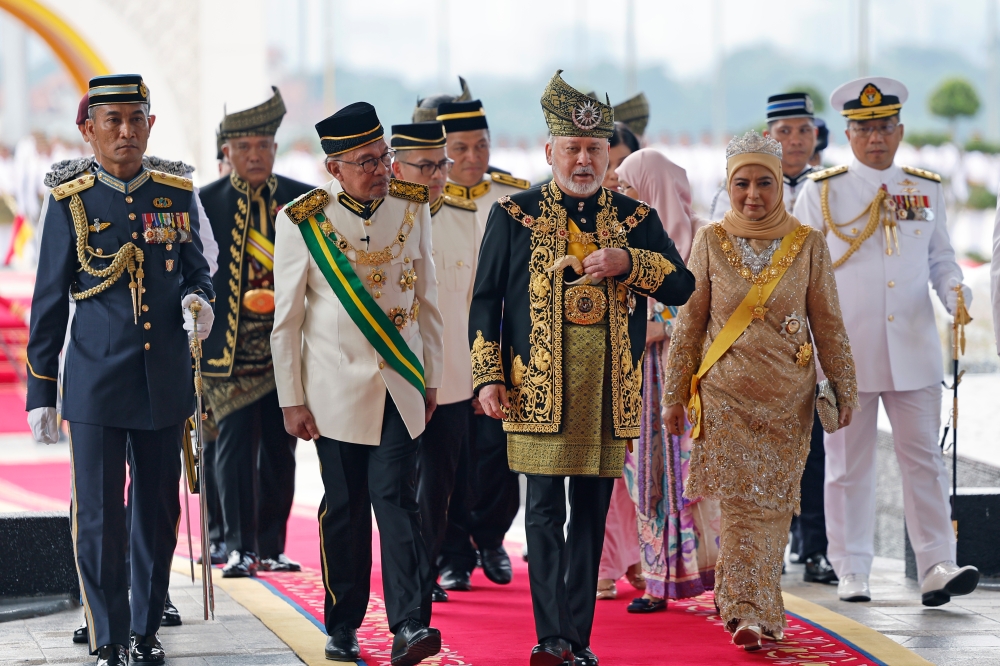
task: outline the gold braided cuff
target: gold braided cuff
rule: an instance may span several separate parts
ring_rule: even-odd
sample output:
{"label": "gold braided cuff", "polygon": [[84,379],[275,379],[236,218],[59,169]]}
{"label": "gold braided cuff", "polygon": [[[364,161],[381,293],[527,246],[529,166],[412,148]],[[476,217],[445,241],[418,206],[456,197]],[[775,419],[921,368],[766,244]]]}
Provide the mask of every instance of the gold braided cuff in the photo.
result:
{"label": "gold braided cuff", "polygon": [[661,285],[666,276],[676,271],[675,265],[660,253],[648,250],[633,248],[624,248],[630,253],[632,264],[632,270],[623,283],[635,289],[650,293],[656,291]]}
{"label": "gold braided cuff", "polygon": [[473,387],[476,391],[482,386],[493,383],[504,383],[503,369],[500,360],[500,343],[485,340],[481,331],[477,331],[477,336],[472,346],[471,355],[473,378]]}

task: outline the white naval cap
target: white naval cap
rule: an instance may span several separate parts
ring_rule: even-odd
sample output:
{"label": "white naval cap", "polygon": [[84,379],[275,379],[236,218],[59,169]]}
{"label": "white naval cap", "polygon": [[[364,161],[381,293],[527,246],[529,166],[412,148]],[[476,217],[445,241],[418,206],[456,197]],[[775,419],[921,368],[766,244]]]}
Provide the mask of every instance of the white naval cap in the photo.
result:
{"label": "white naval cap", "polygon": [[866,120],[889,117],[898,113],[908,97],[908,90],[902,82],[886,77],[863,77],[841,85],[830,96],[831,106],[850,120]]}

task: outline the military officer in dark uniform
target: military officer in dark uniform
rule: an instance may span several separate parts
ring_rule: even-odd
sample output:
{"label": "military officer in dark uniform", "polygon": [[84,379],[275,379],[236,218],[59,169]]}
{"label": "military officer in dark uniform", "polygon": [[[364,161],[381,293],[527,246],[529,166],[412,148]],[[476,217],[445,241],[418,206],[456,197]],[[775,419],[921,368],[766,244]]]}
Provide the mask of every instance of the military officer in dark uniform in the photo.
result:
{"label": "military officer in dark uniform", "polygon": [[[194,407],[192,373],[187,331],[195,332],[190,303],[201,302],[196,335],[207,338],[213,319],[213,292],[199,234],[199,220],[190,180],[144,168],[142,158],[155,117],[149,114],[149,91],[139,75],[113,75],[91,79],[87,134],[100,166],[94,172],[53,188],[47,212],[33,299],[27,356],[29,424],[37,441],[56,442],[56,378],[69,315],[68,293],[77,303],[66,353],[62,417],[71,424],[72,526],[83,601],[89,627],[89,645],[99,664],[117,665],[132,662],[162,663],[165,655],[156,635],[161,622],[180,512],[178,492],[182,430]],[[130,536],[126,530],[124,502],[126,443],[131,445],[133,524]],[[131,579],[138,582],[129,595],[124,557],[128,538],[131,551]]]}
{"label": "military officer in dark uniform", "polygon": [[[598,659],[589,648],[600,559],[614,478],[622,476],[627,441],[640,435],[642,360],[645,344],[647,296],[667,305],[682,305],[694,290],[694,281],[652,207],[601,186],[609,161],[609,139],[614,130],[613,108],[570,87],[556,72],[541,99],[550,134],[545,153],[553,172],[553,181],[501,199],[492,207],[482,244],[469,319],[474,389],[487,416],[503,420],[510,469],[527,475],[525,527],[530,554],[529,575],[538,644],[531,653],[530,666],[597,666]],[[566,531],[566,476],[569,480],[570,520]]]}
{"label": "military officer in dark uniform", "polygon": [[[227,325],[219,325],[205,343],[205,391],[219,434],[208,455],[214,455],[216,482],[221,502],[228,561],[222,572],[225,577],[250,577],[258,566],[270,571],[298,571],[301,567],[284,555],[287,522],[294,497],[296,439],[285,431],[276,391],[270,343],[274,317],[273,264],[275,217],[283,205],[313,188],[305,184],[272,173],[277,146],[274,139],[286,110],[278,89],[273,87],[273,96],[261,105],[225,116],[220,126],[221,149],[234,170],[201,190],[202,200],[217,238],[230,245],[213,283]],[[258,466],[259,457],[259,501],[254,501]]]}

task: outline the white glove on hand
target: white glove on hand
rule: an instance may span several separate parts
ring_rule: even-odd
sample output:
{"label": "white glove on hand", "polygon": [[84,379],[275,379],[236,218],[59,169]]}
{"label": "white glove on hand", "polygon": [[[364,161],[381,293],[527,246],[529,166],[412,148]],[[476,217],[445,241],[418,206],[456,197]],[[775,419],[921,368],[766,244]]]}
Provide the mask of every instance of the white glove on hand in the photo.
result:
{"label": "white glove on hand", "polygon": [[196,300],[200,301],[202,307],[198,315],[198,326],[197,335],[199,340],[204,340],[209,336],[214,320],[214,312],[208,302],[196,294],[189,294],[182,299],[183,322],[183,327],[189,334],[194,331],[194,319],[190,309],[190,304]]}
{"label": "white glove on hand", "polygon": [[[960,284],[959,280],[955,277],[950,277],[948,283],[949,287],[945,301],[946,308],[953,317],[956,313],[958,302],[958,295],[954,288]],[[972,296],[971,288],[963,284],[962,290],[965,301],[965,305],[966,309],[971,308]]]}
{"label": "white glove on hand", "polygon": [[55,407],[40,407],[31,410],[28,414],[28,421],[33,437],[37,442],[47,444],[53,444],[58,442],[59,436],[56,411]]}

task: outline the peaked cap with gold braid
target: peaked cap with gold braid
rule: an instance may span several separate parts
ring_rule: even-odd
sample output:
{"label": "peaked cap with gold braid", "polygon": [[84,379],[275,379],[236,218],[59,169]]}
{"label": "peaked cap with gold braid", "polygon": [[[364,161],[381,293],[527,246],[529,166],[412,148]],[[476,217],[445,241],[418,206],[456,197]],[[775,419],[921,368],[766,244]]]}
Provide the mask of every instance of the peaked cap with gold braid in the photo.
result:
{"label": "peaked cap with gold braid", "polygon": [[541,99],[541,103],[545,120],[550,132],[554,136],[579,137],[610,138],[614,132],[614,110],[606,96],[606,104],[588,96],[567,84],[561,77],[562,70],[558,70],[546,86]]}

